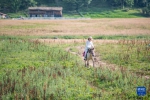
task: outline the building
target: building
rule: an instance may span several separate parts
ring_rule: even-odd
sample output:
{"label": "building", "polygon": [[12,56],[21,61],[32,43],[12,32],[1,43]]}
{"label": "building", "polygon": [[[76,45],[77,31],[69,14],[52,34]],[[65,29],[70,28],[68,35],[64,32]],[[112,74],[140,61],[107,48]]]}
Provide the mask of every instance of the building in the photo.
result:
{"label": "building", "polygon": [[64,8],[60,7],[30,7],[28,8],[29,12],[29,16],[32,17],[62,17],[62,9]]}
{"label": "building", "polygon": [[7,14],[5,14],[0,12],[0,18],[4,19],[7,18]]}

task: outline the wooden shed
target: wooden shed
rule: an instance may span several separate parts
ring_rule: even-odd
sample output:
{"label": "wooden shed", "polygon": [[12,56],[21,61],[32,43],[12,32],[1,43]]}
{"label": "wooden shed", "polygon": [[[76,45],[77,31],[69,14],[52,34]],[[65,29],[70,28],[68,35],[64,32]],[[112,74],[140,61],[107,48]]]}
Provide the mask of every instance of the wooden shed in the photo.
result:
{"label": "wooden shed", "polygon": [[29,16],[32,17],[62,17],[62,9],[64,8],[60,7],[30,7],[28,8],[29,12]]}

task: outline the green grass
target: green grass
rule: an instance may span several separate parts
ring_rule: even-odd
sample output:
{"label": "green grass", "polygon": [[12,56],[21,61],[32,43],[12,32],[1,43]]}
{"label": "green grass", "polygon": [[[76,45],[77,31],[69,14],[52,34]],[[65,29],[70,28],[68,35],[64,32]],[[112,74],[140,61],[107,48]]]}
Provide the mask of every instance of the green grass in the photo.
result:
{"label": "green grass", "polygon": [[150,47],[149,40],[147,39],[143,40],[120,40],[120,42],[116,44],[110,44],[112,43],[105,44],[101,44],[96,47],[97,52],[99,52],[102,56],[103,60],[109,61],[110,63],[114,63],[120,66],[122,66],[132,69],[140,70],[145,69],[149,69],[150,67],[150,53],[149,51]]}
{"label": "green grass", "polygon": [[[48,66],[52,64],[52,62],[61,61],[59,62],[63,61],[63,62],[67,59],[70,59],[65,57],[64,60],[59,60],[61,59],[66,55],[67,55],[59,46],[55,46],[49,47],[42,44],[37,41],[31,43],[27,40],[19,39],[18,40],[14,39],[1,39],[1,40],[0,47],[1,45],[0,54],[0,64],[1,64],[0,68],[9,67],[7,68],[12,68],[17,67],[17,68],[21,67],[32,66]],[[55,54],[56,56],[58,53],[58,56],[54,58]],[[70,58],[71,59],[73,59],[74,58]],[[62,51],[64,52],[61,52]],[[59,54],[60,53],[62,54]]]}
{"label": "green grass", "polygon": [[[80,12],[86,19],[86,17],[89,18],[135,18],[144,17],[142,14],[140,9],[131,9],[127,10],[117,9],[111,8],[113,9],[107,8],[90,8],[86,9],[82,9]],[[81,17],[81,16],[76,14],[75,16],[74,13],[68,13],[70,14],[65,13],[64,16],[67,17],[76,16]]]}
{"label": "green grass", "polygon": [[28,12],[26,11],[20,11],[16,13],[8,13],[8,16],[11,18],[20,18],[22,16],[23,17],[27,17],[28,16]]}
{"label": "green grass", "polygon": [[10,100],[17,99],[37,100],[41,99],[64,100],[100,100],[98,99],[105,100],[123,100],[132,99],[130,100],[141,99],[136,94],[136,86],[145,86],[148,90],[146,96],[142,97],[145,100],[147,100],[150,96],[149,90],[150,88],[149,84],[150,80],[146,80],[145,78],[137,76],[136,74],[132,73],[128,70],[121,69],[119,70],[111,70],[107,68],[89,68],[91,69],[86,68],[78,57],[69,53],[63,50],[68,46],[71,47],[77,44],[68,45],[70,44],[63,45],[59,44],[51,44],[53,43],[47,44],[41,43],[38,41],[34,41],[34,42],[29,39],[22,38],[18,38],[14,37],[12,38],[5,36],[5,38],[0,37],[0,91],[1,89],[0,95],[0,99],[4,100],[6,99]]}
{"label": "green grass", "polygon": [[93,36],[94,39],[109,39],[112,40],[110,39],[115,40],[130,39],[149,39],[150,37],[149,35],[132,35],[134,36],[130,35],[132,36],[128,35],[102,35],[100,36]]}
{"label": "green grass", "polygon": [[[86,35],[88,36],[84,35],[79,36],[75,35],[54,35],[40,36],[12,36],[2,35],[1,37],[0,35],[0,39],[4,39],[2,38],[9,39],[36,39],[34,38],[39,39],[58,39],[56,38],[61,39],[86,39],[90,36]],[[149,39],[150,37],[150,35],[93,35],[93,37],[92,35],[93,39],[104,39],[113,40],[128,39],[139,39],[137,40],[144,39]]]}
{"label": "green grass", "polygon": [[[74,99],[91,99],[92,97],[92,93],[97,92],[91,88],[89,84],[86,84],[86,81],[84,80],[80,77],[78,77],[78,75],[83,73],[79,72],[76,75],[75,72],[80,71],[78,70],[82,68],[65,68],[62,66],[57,66],[59,65],[55,66],[43,67],[35,68],[25,68],[21,70],[6,70],[6,75],[2,78],[8,79],[6,78],[9,77],[9,81],[13,83],[13,82],[17,82],[15,85],[15,89],[11,92],[12,91],[8,91],[5,96],[4,94],[2,97],[3,99],[10,98],[14,99],[22,97],[22,98],[27,99],[27,98],[34,99],[51,99],[56,100],[60,99],[64,100],[69,99],[67,100]],[[6,83],[6,84],[6,86],[7,88],[9,83]],[[2,84],[4,84],[5,82],[6,81],[2,81]],[[7,73],[10,71],[11,71],[8,76]],[[16,98],[14,95],[14,94],[18,96]]]}

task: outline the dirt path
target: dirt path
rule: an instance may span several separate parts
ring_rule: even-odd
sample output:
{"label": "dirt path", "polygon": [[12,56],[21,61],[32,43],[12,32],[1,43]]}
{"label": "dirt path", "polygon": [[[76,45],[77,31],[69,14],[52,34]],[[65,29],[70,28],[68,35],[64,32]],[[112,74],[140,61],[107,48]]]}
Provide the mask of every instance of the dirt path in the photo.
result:
{"label": "dirt path", "polygon": [[[95,62],[95,66],[93,67],[98,68],[99,67],[103,68],[107,68],[113,71],[117,70],[121,70],[119,71],[124,70],[124,71],[127,70],[123,67],[118,67],[118,66],[114,64],[110,64],[106,62],[101,60],[101,56],[96,52],[95,53],[95,57],[94,58]],[[84,59],[82,58],[84,58],[82,54],[84,50],[84,46],[76,46],[75,48],[79,51],[73,52],[71,49],[71,47],[66,48],[66,51],[71,53],[75,55],[78,55],[82,60],[84,63]],[[146,79],[150,79],[150,76],[148,75],[141,75]],[[93,66],[93,65],[92,61],[89,61],[89,65],[92,66]]]}
{"label": "dirt path", "polygon": [[[47,43],[51,44],[52,43],[59,44],[62,45],[60,44],[76,43],[74,44],[79,43],[85,43],[86,39],[38,39],[38,41],[45,43]],[[118,66],[114,64],[110,64],[101,60],[101,55],[100,57],[99,53],[95,52],[95,56],[94,58],[95,62],[95,66],[93,67],[97,68],[99,67],[106,68],[110,69],[114,71],[114,70],[118,70],[119,68]],[[66,51],[71,53],[75,55],[78,55],[82,61],[83,63],[84,61],[83,56],[82,52],[83,53],[85,47],[83,46],[85,45],[81,45],[79,46],[73,47],[69,47],[65,48]],[[97,43],[116,43],[119,41],[117,40],[95,40],[92,42]],[[91,66],[93,66],[92,61],[90,61],[89,64]],[[72,48],[74,48],[78,50],[76,51],[72,50]]]}
{"label": "dirt path", "polygon": [[[66,44],[75,43],[73,44],[81,43],[85,43],[86,40],[84,39],[35,39],[37,40],[33,40],[31,41],[36,41],[48,44],[53,44],[53,43],[61,45],[68,43]],[[111,64],[107,62],[101,60],[101,55],[99,53],[95,52],[95,68],[101,67],[102,68],[107,68],[113,71],[118,70],[125,70],[123,71],[128,70],[124,67],[121,67],[120,65],[120,67],[114,64]],[[65,48],[66,51],[78,56],[81,60],[81,62],[84,62],[82,52],[83,54],[84,49],[84,45],[80,45],[80,46],[69,47]],[[113,43],[111,44],[115,43],[117,43],[120,41],[116,40],[95,40],[92,42],[99,43]],[[143,75],[144,78],[149,79],[150,79],[150,75]],[[90,61],[90,66],[92,66],[92,61]],[[130,72],[133,73],[137,73],[137,71],[132,71],[134,72]],[[73,48],[76,49],[78,50],[73,50]],[[141,74],[136,74],[139,75]]]}
{"label": "dirt path", "polygon": [[[112,70],[117,70],[118,69],[117,65],[113,64],[105,63],[107,62],[102,61],[100,56],[96,51],[95,54],[94,60],[95,66],[94,67],[96,68],[101,67],[105,68],[104,67],[108,68]],[[78,55],[82,60],[84,63],[83,57],[84,59],[82,52],[83,54],[84,48],[83,44],[82,46],[77,46],[75,47],[78,51],[75,52],[71,50],[71,47],[66,48],[66,52],[67,51],[75,55]],[[89,65],[92,66],[93,66],[93,65],[92,61],[89,61]]]}
{"label": "dirt path", "polygon": [[[39,39],[37,40],[44,43],[48,43],[52,44],[51,43],[59,44],[62,45],[60,44],[76,43],[74,44],[79,43],[85,43],[86,39]],[[101,67],[105,68],[103,67],[107,68],[106,67],[113,70],[117,70],[118,68],[118,66],[114,64],[110,64],[101,60],[101,56],[96,52],[95,53],[95,59],[94,57],[95,63],[95,67],[98,68],[96,67]],[[72,47],[68,47],[65,49],[66,51],[71,53],[75,55],[78,55],[82,60],[82,62],[84,62],[83,58],[83,54],[82,54],[84,50],[84,45],[82,45],[74,47],[78,50],[76,51],[72,51]],[[92,42],[97,43],[116,43],[119,41],[117,40],[95,40]],[[92,63],[92,61],[89,62],[90,66],[94,65]]]}

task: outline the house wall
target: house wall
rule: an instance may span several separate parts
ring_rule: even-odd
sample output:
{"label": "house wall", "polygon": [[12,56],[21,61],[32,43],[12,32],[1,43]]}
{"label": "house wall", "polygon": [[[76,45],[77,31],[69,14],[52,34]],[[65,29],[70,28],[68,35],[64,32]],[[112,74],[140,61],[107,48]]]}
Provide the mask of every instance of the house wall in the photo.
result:
{"label": "house wall", "polygon": [[62,11],[49,11],[35,10],[30,10],[29,13],[30,17],[62,17]]}

